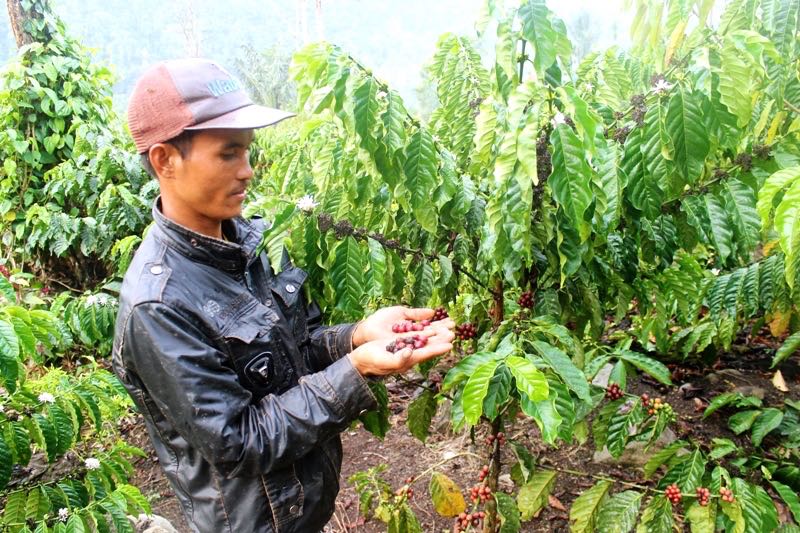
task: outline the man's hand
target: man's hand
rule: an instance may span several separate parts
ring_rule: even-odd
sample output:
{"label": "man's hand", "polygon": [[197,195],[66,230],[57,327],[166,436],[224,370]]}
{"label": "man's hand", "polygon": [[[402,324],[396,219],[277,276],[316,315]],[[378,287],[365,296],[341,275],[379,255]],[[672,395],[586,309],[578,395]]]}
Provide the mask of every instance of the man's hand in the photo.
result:
{"label": "man's hand", "polygon": [[[434,310],[427,308],[411,308],[400,306],[394,306],[380,309],[358,324],[353,334],[352,342],[354,347],[358,347],[368,342],[393,336],[392,328],[394,324],[406,321],[415,321],[430,320],[434,315]],[[441,326],[452,330],[456,324],[451,319],[447,319],[432,323],[430,327]]]}
{"label": "man's hand", "polygon": [[387,351],[387,346],[395,338],[400,338],[409,334],[396,335],[392,334],[381,339],[370,341],[360,346],[348,355],[354,367],[364,376],[380,376],[405,372],[416,364],[445,353],[452,349],[454,334],[448,326],[435,323],[422,331],[414,333],[427,337],[428,341],[425,347],[415,349],[405,348],[395,353]]}

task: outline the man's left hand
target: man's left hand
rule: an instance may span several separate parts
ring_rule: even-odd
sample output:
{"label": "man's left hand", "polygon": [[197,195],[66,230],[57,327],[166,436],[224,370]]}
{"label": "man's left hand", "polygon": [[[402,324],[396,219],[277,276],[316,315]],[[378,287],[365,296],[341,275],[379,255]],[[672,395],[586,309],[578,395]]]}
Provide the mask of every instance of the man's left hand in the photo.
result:
{"label": "man's left hand", "polygon": [[[375,340],[395,336],[391,329],[394,324],[406,321],[415,321],[430,320],[434,315],[434,310],[429,308],[410,308],[402,306],[392,306],[394,307],[383,308],[358,323],[353,335],[353,346],[357,347],[365,343]],[[444,326],[452,330],[456,326],[452,319],[447,318],[434,323],[440,326]]]}

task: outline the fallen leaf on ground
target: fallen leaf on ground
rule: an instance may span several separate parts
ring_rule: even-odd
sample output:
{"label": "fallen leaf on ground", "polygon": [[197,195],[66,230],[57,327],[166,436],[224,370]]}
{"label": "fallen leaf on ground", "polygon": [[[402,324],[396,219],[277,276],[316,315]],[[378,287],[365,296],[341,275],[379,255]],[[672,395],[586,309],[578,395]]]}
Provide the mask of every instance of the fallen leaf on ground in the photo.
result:
{"label": "fallen leaf on ground", "polygon": [[551,494],[550,496],[549,494],[549,505],[554,508],[566,512],[567,510],[564,505],[560,502],[560,500]]}
{"label": "fallen leaf on ground", "polygon": [[788,388],[780,370],[775,372],[775,373],[772,379],[772,383],[775,388],[783,392],[788,392]]}

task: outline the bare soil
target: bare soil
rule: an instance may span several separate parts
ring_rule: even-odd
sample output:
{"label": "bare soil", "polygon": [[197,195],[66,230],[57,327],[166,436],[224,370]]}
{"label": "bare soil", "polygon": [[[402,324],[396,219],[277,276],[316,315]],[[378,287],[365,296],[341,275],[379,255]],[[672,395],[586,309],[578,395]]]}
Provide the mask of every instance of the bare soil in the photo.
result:
{"label": "bare soil", "polygon": [[[422,390],[414,382],[414,375],[410,374],[403,380],[388,380],[392,428],[384,440],[377,439],[359,426],[343,432],[344,456],[342,483],[335,514],[325,530],[331,533],[376,533],[386,531],[386,525],[378,520],[359,516],[358,497],[352,484],[346,482],[352,474],[380,464],[389,465],[383,476],[396,489],[409,477],[416,476],[432,466],[458,483],[466,497],[470,487],[478,482],[478,473],[490,450],[484,443],[488,427],[478,427],[474,434],[452,434],[447,428],[446,415],[441,408],[432,425],[430,438],[423,444],[410,434],[405,424],[408,403]],[[790,392],[780,392],[772,384],[773,371],[768,370],[773,346],[753,342],[748,348],[736,347],[707,368],[671,365],[675,387],[664,387],[645,377],[629,379],[626,392],[660,397],[672,404],[679,419],[673,428],[678,438],[686,438],[701,444],[709,443],[713,437],[726,437],[745,445],[748,439],[735,436],[727,427],[727,414],[721,410],[703,421],[702,412],[709,400],[718,394],[739,387],[753,387],[765,393],[764,405],[780,405],[784,398],[800,399],[800,373],[796,356],[780,367]],[[549,503],[535,519],[523,524],[522,532],[560,532],[569,530],[568,510],[573,500],[583,491],[595,483],[597,475],[609,476],[619,481],[647,485],[640,471],[631,468],[597,464],[593,462],[594,448],[591,438],[585,445],[563,445],[557,448],[549,447],[540,440],[538,429],[531,420],[518,418],[507,431],[509,437],[528,446],[540,465],[561,470]],[[136,461],[137,476],[133,481],[151,501],[154,513],[169,519],[181,533],[189,532],[179,506],[156,460],[141,421],[128,434],[133,443],[148,451],[148,458]],[[410,503],[426,533],[452,532],[452,519],[437,515],[431,503],[427,475],[413,484],[415,494]],[[504,474],[514,462],[511,450],[504,450]],[[788,517],[785,508],[777,503],[781,516]]]}

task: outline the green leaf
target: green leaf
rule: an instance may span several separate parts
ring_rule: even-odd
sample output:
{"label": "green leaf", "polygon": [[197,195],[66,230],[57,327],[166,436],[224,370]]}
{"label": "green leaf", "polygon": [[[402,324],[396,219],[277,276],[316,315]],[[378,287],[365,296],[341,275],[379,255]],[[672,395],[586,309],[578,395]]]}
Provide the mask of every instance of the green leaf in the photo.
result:
{"label": "green leaf", "polygon": [[718,254],[720,262],[725,263],[727,259],[732,254],[733,240],[733,232],[728,221],[725,211],[719,199],[712,194],[705,194],[703,198],[706,211],[710,224],[711,234],[714,246]]}
{"label": "green leaf", "polygon": [[760,446],[763,439],[767,434],[778,427],[782,421],[784,416],[783,412],[775,408],[766,408],[762,412],[754,422],[752,426],[752,441],[754,446]]}
{"label": "green leaf", "polygon": [[497,491],[494,495],[497,505],[497,509],[501,524],[499,533],[518,533],[521,527],[520,518],[520,513],[512,497],[502,492]]}
{"label": "green leaf", "polygon": [[560,124],[551,132],[552,153],[552,173],[548,180],[554,197],[580,236],[580,243],[588,238],[591,228],[585,219],[585,213],[592,202],[591,179],[591,170],[584,156],[584,149],[580,140],[575,134],[570,127],[565,124]]}
{"label": "green leaf", "polygon": [[735,414],[728,419],[728,427],[737,435],[751,428],[756,419],[761,415],[762,410],[747,410]]}
{"label": "green leaf", "polygon": [[411,207],[417,221],[423,229],[432,233],[436,233],[437,216],[431,200],[436,183],[436,170],[438,166],[438,160],[431,135],[426,129],[420,128],[415,132],[406,148],[404,171],[407,180],[405,184],[409,191]]}
{"label": "green leaf", "polygon": [[709,150],[709,137],[706,129],[702,111],[698,102],[699,98],[685,89],[682,85],[678,85],[671,92],[666,119],[666,129],[674,149],[673,160],[677,169],[685,183],[693,184],[699,178],[704,166],[704,162]]}
{"label": "green leaf", "polygon": [[607,444],[609,451],[613,457],[619,457],[624,450],[630,436],[632,430],[643,420],[644,416],[640,402],[636,401],[631,407],[625,404],[614,414],[609,422]]}
{"label": "green leaf", "polygon": [[361,140],[361,146],[368,150],[375,147],[375,142],[373,132],[378,116],[377,81],[369,75],[354,92],[353,98],[354,106],[353,110],[354,116],[354,123],[355,129]]}
{"label": "green leaf", "polygon": [[372,392],[376,397],[378,405],[377,410],[371,411],[364,414],[359,417],[365,428],[371,433],[382,439],[386,434],[390,428],[389,418],[390,412],[388,406],[388,392],[383,382],[370,382],[369,386]]}
{"label": "green leaf", "polygon": [[330,270],[330,278],[337,296],[336,308],[341,310],[348,318],[360,316],[362,309],[361,301],[365,285],[364,280],[364,255],[357,241],[352,237],[348,236],[336,247],[334,263]]}
{"label": "green leaf", "polygon": [[14,289],[12,285],[9,281],[4,275],[0,274],[0,296],[4,296],[8,303],[16,303],[16,294]]}
{"label": "green leaf", "polygon": [[775,368],[792,355],[800,348],[800,330],[788,337],[776,352],[771,364],[771,368]]}
{"label": "green leaf", "polygon": [[616,494],[607,500],[601,508],[597,521],[597,530],[610,533],[627,533],[632,530],[635,525],[641,504],[643,494],[632,490],[628,490]]}
{"label": "green leaf", "polygon": [[642,514],[642,518],[637,528],[637,533],[673,533],[673,516],[670,502],[662,495],[657,495],[652,498]]}
{"label": "green leaf", "polygon": [[614,353],[616,357],[631,364],[640,370],[646,373],[664,385],[672,385],[671,378],[671,373],[665,365],[654,359],[639,353],[628,350],[621,350]]}
{"label": "green leaf", "polygon": [[56,430],[46,417],[38,413],[34,413],[30,419],[29,419],[34,427],[38,429],[44,439],[45,445],[45,449],[44,450],[47,454],[49,462],[53,462],[57,458],[58,452],[58,440]]}
{"label": "green leaf", "polygon": [[409,404],[408,411],[407,425],[411,434],[424,443],[428,435],[431,421],[436,412],[437,405],[434,393],[426,388],[416,399]]}
{"label": "green leaf", "polygon": [[517,506],[521,514],[521,521],[527,521],[537,515],[544,506],[548,504],[548,499],[554,485],[557,473],[555,471],[543,470],[538,470],[528,482],[520,488],[517,498]]}
{"label": "green leaf", "polygon": [[505,363],[515,378],[517,389],[533,401],[540,401],[546,399],[549,394],[549,386],[543,373],[536,368],[535,365],[526,359],[516,356],[511,355],[506,358]]}
{"label": "green leaf", "polygon": [[13,465],[13,459],[11,450],[1,434],[0,435],[0,491],[2,491],[6,486],[10,479]]}
{"label": "green leaf", "polygon": [[532,344],[536,350],[550,367],[562,378],[565,383],[579,398],[587,403],[592,403],[589,387],[585,374],[577,368],[567,355],[562,351],[547,343],[540,341],[533,341]]}
{"label": "green leaf", "polygon": [[540,429],[543,441],[552,445],[559,436],[559,429],[563,421],[552,399],[547,399],[536,402],[530,401],[532,400],[524,394],[521,399],[521,406],[524,413],[533,418]]}
{"label": "green leaf", "polygon": [[591,488],[585,491],[574,501],[570,511],[571,533],[590,533],[594,531],[597,517],[600,509],[604,504],[608,496],[608,492],[613,484],[611,481],[600,481]]}
{"label": "green leaf", "polygon": [[470,426],[474,426],[480,418],[482,411],[483,401],[486,396],[489,384],[491,379],[500,361],[490,360],[477,367],[473,373],[469,378],[464,388],[462,396],[462,403],[465,420]]}
{"label": "green leaf", "polygon": [[756,209],[761,219],[763,228],[768,229],[771,223],[771,213],[774,207],[774,201],[777,195],[791,185],[793,185],[800,177],[800,166],[796,166],[780,170],[770,175],[764,183],[758,193],[758,199]]}
{"label": "green leaf", "polygon": [[692,503],[686,514],[686,518],[690,525],[691,533],[714,533],[715,531],[717,505],[715,501],[711,501],[708,505],[702,506],[696,502]]}
{"label": "green leaf", "polygon": [[778,494],[779,494],[790,510],[796,522],[800,524],[800,498],[795,490],[776,480],[769,480],[770,483]]}
{"label": "green leaf", "polygon": [[457,484],[444,474],[438,472],[434,472],[431,477],[429,489],[434,507],[438,514],[447,517],[453,517],[466,510],[466,503],[460,489]]}
{"label": "green leaf", "polygon": [[556,46],[558,35],[550,19],[550,11],[546,6],[544,0],[529,0],[521,5],[518,11],[518,15],[522,22],[522,35],[532,46],[534,52],[533,61],[538,77],[544,77],[545,71],[555,62],[557,53]]}
{"label": "green leaf", "polygon": [[643,468],[645,479],[650,478],[658,469],[662,465],[669,461],[679,450],[688,444],[682,440],[678,440],[652,455]]}

